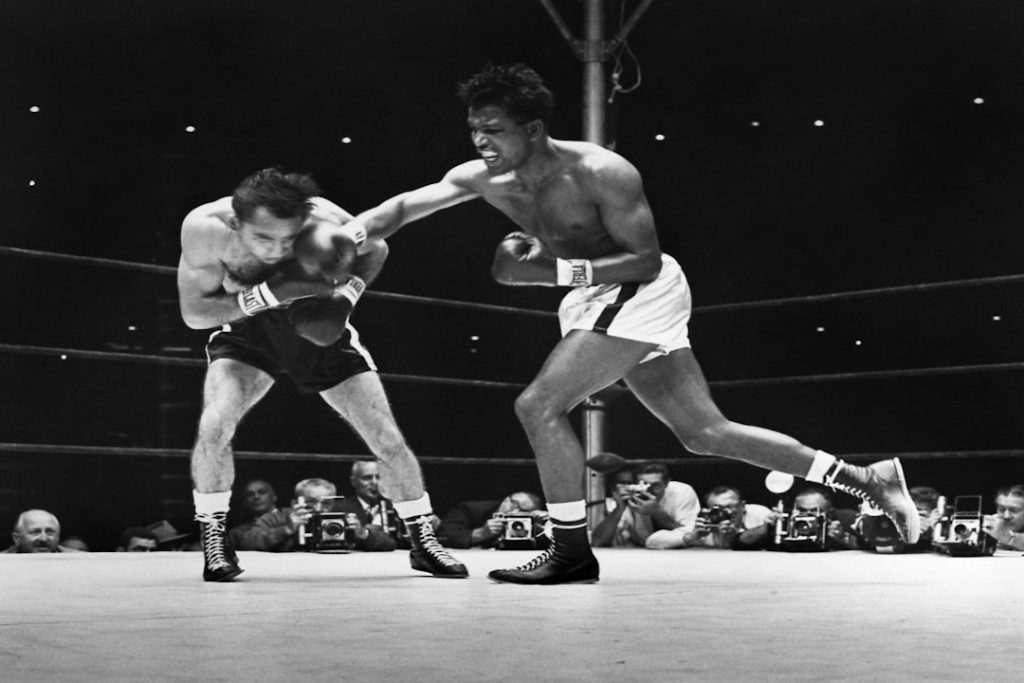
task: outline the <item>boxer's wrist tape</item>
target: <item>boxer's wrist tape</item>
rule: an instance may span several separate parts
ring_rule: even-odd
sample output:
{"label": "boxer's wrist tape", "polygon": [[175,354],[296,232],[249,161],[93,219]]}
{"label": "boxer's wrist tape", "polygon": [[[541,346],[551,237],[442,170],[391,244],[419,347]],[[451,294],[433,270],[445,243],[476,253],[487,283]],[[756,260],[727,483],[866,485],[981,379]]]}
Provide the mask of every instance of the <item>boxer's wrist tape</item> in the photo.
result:
{"label": "boxer's wrist tape", "polygon": [[364,243],[367,238],[367,231],[365,226],[355,221],[351,221],[339,227],[339,232],[353,241],[358,246]]}
{"label": "boxer's wrist tape", "polygon": [[280,304],[279,300],[274,296],[266,282],[245,289],[239,292],[237,296],[237,301],[239,306],[245,315],[252,316],[262,311],[279,306]]}
{"label": "boxer's wrist tape", "polygon": [[343,297],[349,300],[354,306],[362,295],[365,290],[366,286],[365,282],[357,276],[351,275],[345,283],[338,286],[334,289],[335,294]]}
{"label": "boxer's wrist tape", "polygon": [[573,287],[584,286],[591,286],[593,278],[593,268],[590,260],[583,259],[556,259],[557,277],[556,285]]}

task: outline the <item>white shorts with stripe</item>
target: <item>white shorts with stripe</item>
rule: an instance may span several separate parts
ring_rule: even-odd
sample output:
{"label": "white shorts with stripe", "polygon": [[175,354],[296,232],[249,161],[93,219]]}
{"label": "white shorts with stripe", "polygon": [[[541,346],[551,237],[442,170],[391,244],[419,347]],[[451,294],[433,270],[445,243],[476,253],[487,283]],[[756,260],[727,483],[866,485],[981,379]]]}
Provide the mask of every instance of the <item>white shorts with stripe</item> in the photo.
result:
{"label": "white shorts with stripe", "polygon": [[685,276],[676,260],[667,254],[662,254],[662,268],[657,278],[651,282],[596,285],[572,289],[562,300],[558,314],[562,337],[576,329],[593,331],[611,336],[656,344],[657,348],[640,362],[645,362],[681,348],[689,348],[688,325],[692,304],[691,293]]}

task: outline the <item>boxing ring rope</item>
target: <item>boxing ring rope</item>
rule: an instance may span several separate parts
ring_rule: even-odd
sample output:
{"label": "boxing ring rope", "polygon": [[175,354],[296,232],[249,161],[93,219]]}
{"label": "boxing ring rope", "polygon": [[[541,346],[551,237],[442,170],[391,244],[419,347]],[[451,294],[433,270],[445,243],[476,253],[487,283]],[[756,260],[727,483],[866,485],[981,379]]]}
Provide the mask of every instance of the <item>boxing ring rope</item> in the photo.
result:
{"label": "boxing ring rope", "polygon": [[[881,379],[1024,370],[1023,362],[918,368],[714,381],[708,383],[713,388],[734,388],[821,382]],[[948,289],[1024,282],[1024,274],[866,289],[818,295],[813,295],[695,307],[693,311],[718,312],[807,303],[830,302],[876,296],[909,294]],[[17,344],[0,344],[0,353],[54,356],[92,360],[170,365],[201,368],[207,365],[206,359]],[[96,454],[159,457],[189,457],[190,449],[84,446],[50,444],[0,443],[0,452],[19,452],[88,455]],[[0,255],[15,256],[161,274],[176,274],[176,267],[1,246]],[[439,305],[481,311],[551,317],[557,315],[553,312],[367,290],[366,296],[386,300]],[[876,460],[881,456],[917,460],[963,458],[1024,457],[1023,450],[984,450],[980,451],[959,451],[841,454],[844,459],[856,461]],[[522,389],[527,385],[520,383],[383,373],[380,378],[390,381],[495,389]],[[318,460],[351,461],[365,459],[366,455],[245,451],[234,453],[239,459],[268,460]],[[432,464],[469,464],[534,465],[535,459],[473,458],[417,456],[422,462]],[[685,465],[720,463],[729,459],[710,456],[630,460],[631,464],[654,463]]]}

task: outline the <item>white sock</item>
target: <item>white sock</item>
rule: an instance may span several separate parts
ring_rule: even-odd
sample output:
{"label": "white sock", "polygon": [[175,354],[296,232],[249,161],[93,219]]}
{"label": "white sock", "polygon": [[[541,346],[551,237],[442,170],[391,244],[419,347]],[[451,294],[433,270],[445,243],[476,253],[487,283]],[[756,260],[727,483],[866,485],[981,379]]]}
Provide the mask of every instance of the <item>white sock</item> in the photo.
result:
{"label": "white sock", "polygon": [[228,512],[230,503],[231,491],[227,491],[207,493],[203,493],[193,490],[193,497],[196,514],[211,515],[215,513],[224,513]]}
{"label": "white sock", "polygon": [[547,511],[551,519],[566,522],[574,522],[585,518],[586,514],[586,504],[584,500],[578,500],[565,503],[547,503]]}
{"label": "white sock", "polygon": [[431,502],[427,492],[423,496],[417,499],[406,501],[395,501],[394,506],[400,518],[407,519],[423,516],[430,516],[433,512]]}
{"label": "white sock", "polygon": [[817,450],[813,461],[808,472],[804,478],[808,481],[816,483],[823,483],[825,476],[836,461],[835,457],[821,450]]}

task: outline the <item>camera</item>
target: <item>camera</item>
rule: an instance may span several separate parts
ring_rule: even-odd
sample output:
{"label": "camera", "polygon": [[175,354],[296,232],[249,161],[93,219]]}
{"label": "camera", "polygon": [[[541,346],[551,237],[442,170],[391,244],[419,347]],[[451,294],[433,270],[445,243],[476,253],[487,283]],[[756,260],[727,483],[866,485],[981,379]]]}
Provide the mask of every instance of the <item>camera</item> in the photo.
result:
{"label": "camera", "polygon": [[827,541],[828,515],[817,507],[809,510],[795,509],[787,515],[780,515],[775,522],[773,539],[776,549],[791,552],[818,552],[826,550]]}
{"label": "camera", "polygon": [[703,508],[697,517],[709,526],[716,526],[723,522],[733,519],[733,511],[726,507],[719,505],[715,505],[708,508]]}
{"label": "camera", "polygon": [[[342,500],[342,496],[322,497],[312,512],[308,522],[299,527],[299,544],[311,552],[332,553],[349,552],[352,547],[352,534],[347,523],[345,513],[333,511],[334,500]],[[300,497],[297,502],[300,506],[305,504],[304,499]]]}
{"label": "camera", "polygon": [[533,518],[530,513],[518,512],[511,512],[507,513],[495,513],[491,518],[504,521],[504,529],[502,535],[502,540],[519,541],[532,541],[534,537],[533,526]]}
{"label": "camera", "polygon": [[943,517],[937,522],[933,534],[933,545],[938,551],[951,556],[983,556],[995,554],[997,542],[983,530],[984,517],[982,513],[982,496],[956,496],[952,514]]}
{"label": "camera", "polygon": [[624,486],[626,492],[631,495],[638,493],[645,493],[648,489],[650,485],[646,482],[639,482],[635,484],[628,484]]}

